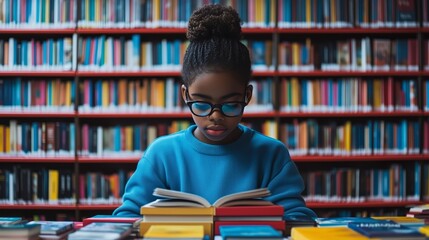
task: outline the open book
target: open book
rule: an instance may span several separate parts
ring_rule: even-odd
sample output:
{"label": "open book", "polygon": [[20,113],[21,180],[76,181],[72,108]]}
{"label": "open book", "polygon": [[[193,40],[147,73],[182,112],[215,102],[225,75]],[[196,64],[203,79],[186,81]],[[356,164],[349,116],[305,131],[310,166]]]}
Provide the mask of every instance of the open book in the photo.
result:
{"label": "open book", "polygon": [[246,191],[239,192],[232,194],[227,195],[220,198],[211,205],[207,200],[200,196],[194,194],[160,188],[155,188],[153,194],[153,195],[162,198],[147,204],[144,206],[159,207],[220,207],[246,205],[261,206],[272,205],[274,204],[270,202],[261,198],[271,195],[270,191],[266,188],[262,188]]}

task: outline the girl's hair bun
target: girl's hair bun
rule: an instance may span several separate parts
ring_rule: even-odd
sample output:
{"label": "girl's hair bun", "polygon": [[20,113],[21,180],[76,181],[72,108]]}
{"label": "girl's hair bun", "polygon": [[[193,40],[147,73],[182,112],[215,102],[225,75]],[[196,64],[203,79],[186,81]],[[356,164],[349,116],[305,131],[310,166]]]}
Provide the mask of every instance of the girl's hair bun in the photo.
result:
{"label": "girl's hair bun", "polygon": [[206,5],[199,9],[194,12],[191,17],[188,24],[187,34],[187,38],[191,41],[201,41],[210,39],[215,38],[223,38],[241,40],[241,21],[239,16],[235,9],[217,4],[213,5]]}

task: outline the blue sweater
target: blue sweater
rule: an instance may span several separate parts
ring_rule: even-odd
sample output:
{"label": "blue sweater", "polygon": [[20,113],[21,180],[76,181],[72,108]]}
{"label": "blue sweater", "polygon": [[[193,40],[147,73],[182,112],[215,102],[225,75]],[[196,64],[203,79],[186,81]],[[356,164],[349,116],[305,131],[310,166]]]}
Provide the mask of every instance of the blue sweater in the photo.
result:
{"label": "blue sweater", "polygon": [[192,134],[197,126],[193,125],[187,129],[170,135],[160,137],[151,144],[139,162],[136,170],[127,183],[122,205],[115,210],[113,214],[120,216],[140,216],[140,206],[157,199],[152,195],[154,188],[158,187],[191,193],[199,195],[213,203],[219,198],[225,195],[256,188],[267,187],[271,192],[271,196],[265,198],[285,208],[284,215],[304,215],[315,217],[315,213],[306,207],[301,194],[304,188],[303,181],[284,144],[279,141],[263,135],[243,125],[239,125],[243,132],[240,138],[232,143],[224,145],[213,145],[201,142]]}

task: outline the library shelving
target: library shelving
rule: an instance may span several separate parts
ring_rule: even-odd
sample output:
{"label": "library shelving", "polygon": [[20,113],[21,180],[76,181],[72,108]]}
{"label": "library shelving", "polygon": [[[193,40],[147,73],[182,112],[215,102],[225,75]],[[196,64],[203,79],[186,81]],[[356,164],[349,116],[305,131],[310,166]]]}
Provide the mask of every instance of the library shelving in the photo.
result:
{"label": "library shelving", "polygon": [[[34,6],[23,7],[26,1],[6,0],[11,9],[21,8],[27,17],[18,19],[0,6],[0,52],[0,206],[3,215],[19,210],[30,217],[47,211],[47,218],[56,218],[55,211],[64,211],[69,219],[80,219],[93,213],[110,213],[120,204],[120,192],[147,146],[155,137],[182,129],[191,124],[192,118],[178,95],[180,84],[180,65],[186,45],[186,22],[193,10],[205,3],[226,3],[222,1],[203,1],[157,0],[141,1],[142,5],[135,6],[139,1],[110,1],[110,5],[103,5],[103,1],[75,0],[61,0],[41,17]],[[284,142],[303,175],[307,188],[314,187],[314,175],[328,175],[335,171],[345,171],[355,177],[366,169],[382,172],[403,172],[419,176],[414,179],[412,196],[389,178],[392,188],[402,189],[401,195],[390,198],[390,193],[380,199],[356,195],[335,196],[315,192],[305,196],[309,206],[322,216],[378,214],[381,207],[387,210],[382,213],[400,214],[405,212],[407,207],[428,201],[429,125],[429,39],[428,0],[402,0],[384,1],[385,7],[366,0],[321,0],[301,1],[279,0],[254,0],[252,5],[246,1],[233,2],[243,20],[243,41],[251,50],[253,69],[254,100],[244,113],[243,123]],[[62,169],[72,172],[71,202],[57,202],[61,195],[46,199],[28,196],[26,200],[11,198],[11,194],[3,186],[5,180],[19,182],[29,179],[40,170],[57,172],[60,183]],[[14,165],[24,170],[26,176],[15,177]],[[65,144],[48,149],[46,145],[49,136],[51,144]],[[46,7],[49,1],[42,0],[36,3]],[[47,125],[52,125],[50,134],[44,132]],[[110,143],[109,139],[125,139]],[[42,60],[34,61],[39,54]],[[51,184],[41,180],[40,184]]]}

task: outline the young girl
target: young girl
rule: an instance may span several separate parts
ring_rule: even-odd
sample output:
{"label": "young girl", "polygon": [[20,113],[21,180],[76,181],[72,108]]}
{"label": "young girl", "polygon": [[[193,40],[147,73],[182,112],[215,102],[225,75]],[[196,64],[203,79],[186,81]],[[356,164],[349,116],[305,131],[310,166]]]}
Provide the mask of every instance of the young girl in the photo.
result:
{"label": "young girl", "polygon": [[114,211],[114,215],[123,216],[139,216],[141,206],[156,199],[152,194],[154,189],[158,187],[196,194],[203,197],[212,203],[222,196],[242,191],[265,187],[271,191],[271,196],[265,198],[285,208],[284,216],[303,215],[315,217],[314,212],[307,208],[301,194],[304,188],[303,181],[295,165],[291,160],[288,151],[282,142],[263,135],[240,124],[244,108],[252,98],[252,86],[248,84],[251,76],[251,63],[248,49],[240,42],[241,34],[240,18],[234,8],[218,5],[207,5],[194,12],[189,21],[187,36],[190,42],[185,55],[182,71],[183,85],[181,91],[183,99],[188,105],[195,123],[187,129],[167,136],[160,137],[151,144],[140,161],[135,172],[127,183],[122,205]]}

